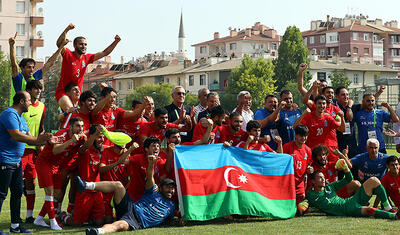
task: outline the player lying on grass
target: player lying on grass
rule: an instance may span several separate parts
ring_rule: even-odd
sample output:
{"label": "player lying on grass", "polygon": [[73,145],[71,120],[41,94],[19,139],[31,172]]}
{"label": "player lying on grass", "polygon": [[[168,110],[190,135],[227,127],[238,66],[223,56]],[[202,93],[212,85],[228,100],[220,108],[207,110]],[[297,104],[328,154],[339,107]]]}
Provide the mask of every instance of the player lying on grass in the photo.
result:
{"label": "player lying on grass", "polygon": [[[392,212],[393,210],[389,203],[386,193],[378,178],[372,177],[365,181],[357,192],[351,198],[344,199],[337,196],[336,191],[340,189],[353,180],[353,177],[346,163],[343,159],[339,159],[334,167],[345,172],[345,177],[341,180],[325,185],[324,174],[318,170],[313,173],[310,178],[313,184],[312,190],[308,191],[306,195],[310,205],[330,215],[345,216],[353,216],[357,217],[362,216],[374,216],[375,218],[398,219],[398,214]],[[384,210],[380,210],[369,206],[369,201],[372,195],[374,194],[381,198]]]}

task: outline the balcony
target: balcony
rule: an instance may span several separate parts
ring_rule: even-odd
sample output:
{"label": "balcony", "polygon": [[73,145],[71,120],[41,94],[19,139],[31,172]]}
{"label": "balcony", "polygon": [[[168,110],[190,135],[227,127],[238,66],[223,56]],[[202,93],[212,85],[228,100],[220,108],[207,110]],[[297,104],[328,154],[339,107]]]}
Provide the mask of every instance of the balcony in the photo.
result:
{"label": "balcony", "polygon": [[400,42],[395,41],[391,41],[389,45],[390,48],[400,48]]}
{"label": "balcony", "polygon": [[213,83],[209,85],[209,90],[220,90],[220,88],[219,83]]}
{"label": "balcony", "polygon": [[43,47],[44,45],[44,40],[42,39],[30,39],[30,46],[33,47]]}
{"label": "balcony", "polygon": [[44,0],[29,0],[32,2],[39,3],[40,2],[44,2]]}
{"label": "balcony", "polygon": [[44,24],[44,17],[42,16],[31,16],[30,19],[30,24],[33,25],[39,25]]}

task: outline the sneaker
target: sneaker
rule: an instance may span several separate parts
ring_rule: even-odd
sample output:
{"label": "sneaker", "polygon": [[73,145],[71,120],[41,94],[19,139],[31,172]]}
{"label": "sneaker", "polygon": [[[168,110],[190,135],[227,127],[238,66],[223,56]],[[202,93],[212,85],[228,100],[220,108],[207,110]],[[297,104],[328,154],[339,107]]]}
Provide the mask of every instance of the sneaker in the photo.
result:
{"label": "sneaker", "polygon": [[34,222],[35,218],[31,217],[27,217],[25,221],[25,223],[30,224],[32,224]]}
{"label": "sneaker", "polygon": [[31,231],[27,230],[20,225],[18,227],[14,229],[11,227],[10,228],[10,233],[32,233]]}
{"label": "sneaker", "polygon": [[395,213],[399,212],[395,209],[393,208],[391,209],[387,212]]}
{"label": "sneaker", "polygon": [[98,234],[98,229],[96,228],[88,228],[85,230],[86,234],[87,235],[98,235],[99,233]]}
{"label": "sneaker", "polygon": [[86,186],[86,182],[82,180],[79,176],[76,176],[75,181],[76,186],[79,192],[82,193],[85,191]]}
{"label": "sneaker", "polygon": [[34,223],[33,221],[34,225],[46,227],[49,227],[49,225],[44,221],[43,217],[38,216],[34,221]]}

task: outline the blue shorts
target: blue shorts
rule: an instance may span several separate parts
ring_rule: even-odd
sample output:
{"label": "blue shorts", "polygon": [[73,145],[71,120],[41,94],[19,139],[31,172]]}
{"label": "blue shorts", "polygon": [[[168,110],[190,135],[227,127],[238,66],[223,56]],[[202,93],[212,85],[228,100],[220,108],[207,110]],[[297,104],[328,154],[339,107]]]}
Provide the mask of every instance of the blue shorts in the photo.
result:
{"label": "blue shorts", "polygon": [[117,220],[122,220],[126,221],[129,225],[129,230],[134,230],[143,229],[143,227],[138,216],[136,212],[135,206],[135,202],[131,199],[127,191],[119,204],[116,204],[114,200],[114,203],[116,212]]}

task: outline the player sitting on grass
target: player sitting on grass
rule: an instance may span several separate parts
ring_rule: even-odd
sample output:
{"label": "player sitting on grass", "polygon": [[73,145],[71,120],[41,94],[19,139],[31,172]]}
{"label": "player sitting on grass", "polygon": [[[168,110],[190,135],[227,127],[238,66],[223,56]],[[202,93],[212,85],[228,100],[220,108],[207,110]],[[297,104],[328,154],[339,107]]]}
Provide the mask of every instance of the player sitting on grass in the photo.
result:
{"label": "player sitting on grass", "polygon": [[[325,185],[325,181],[324,174],[318,170],[311,174],[310,180],[312,181],[313,185],[312,190],[306,193],[306,197],[309,201],[310,205],[330,215],[345,216],[353,216],[357,217],[364,216],[374,216],[375,218],[398,219],[398,214],[390,212],[392,208],[389,203],[386,193],[378,178],[372,177],[365,181],[357,192],[351,198],[344,199],[337,196],[336,191],[342,188],[347,184],[352,181],[353,177],[344,159],[339,159],[336,164],[335,168],[344,171],[345,177],[341,180]],[[369,201],[373,193],[382,199],[382,204],[385,210],[380,210],[369,206]]]}

